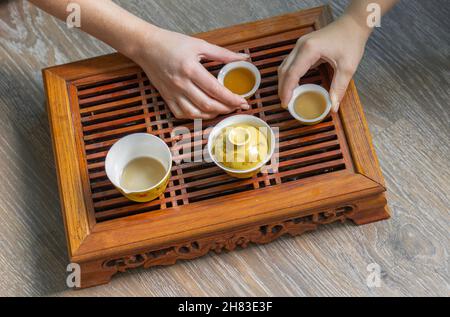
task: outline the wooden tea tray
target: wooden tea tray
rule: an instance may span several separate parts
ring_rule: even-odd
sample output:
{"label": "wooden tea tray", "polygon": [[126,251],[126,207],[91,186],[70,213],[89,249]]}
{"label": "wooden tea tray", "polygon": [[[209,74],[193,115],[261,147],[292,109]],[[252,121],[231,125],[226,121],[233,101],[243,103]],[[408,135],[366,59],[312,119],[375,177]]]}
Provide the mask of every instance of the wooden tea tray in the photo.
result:
{"label": "wooden tea tray", "polygon": [[[193,122],[175,120],[140,68],[122,55],[113,54],[43,70],[64,221],[66,230],[70,260],[81,265],[81,288],[109,282],[112,275],[132,268],[174,264],[178,260],[187,260],[202,256],[211,251],[233,250],[237,247],[245,247],[250,243],[267,243],[285,234],[296,235],[336,221],[351,220],[357,224],[364,224],[388,218],[384,183],[355,86],[351,83],[338,115],[333,115],[321,124],[310,127],[302,126],[281,108],[277,92],[277,68],[292,49],[299,37],[326,25],[331,19],[328,7],[321,7],[196,35],[210,42],[250,54],[252,61],[262,72],[262,86],[250,102],[252,108],[244,113],[258,116],[279,129],[279,147],[280,165],[278,173],[259,175],[249,180],[233,179],[211,163],[186,163],[174,164],[171,181],[165,195],[156,201],[140,204],[130,202],[114,188],[105,175],[104,160],[108,150],[119,138],[132,133],[146,132],[159,136],[171,146],[180,140],[171,137],[171,131],[179,125],[193,129]],[[302,82],[320,84],[329,89],[331,70],[322,66],[309,72]],[[222,65],[208,63],[204,65],[215,75]],[[191,145],[206,144],[206,135],[200,136]],[[224,118],[203,123],[204,130]]]}

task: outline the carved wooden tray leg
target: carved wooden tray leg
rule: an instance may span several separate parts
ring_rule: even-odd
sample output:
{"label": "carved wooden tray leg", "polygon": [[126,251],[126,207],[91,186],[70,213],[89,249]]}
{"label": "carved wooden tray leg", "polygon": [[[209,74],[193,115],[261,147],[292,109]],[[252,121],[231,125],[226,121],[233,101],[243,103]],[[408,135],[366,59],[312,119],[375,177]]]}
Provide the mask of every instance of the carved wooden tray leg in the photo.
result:
{"label": "carved wooden tray leg", "polygon": [[358,225],[363,225],[383,220],[390,219],[390,214],[389,209],[387,205],[387,201],[384,193],[373,197],[374,198],[368,198],[364,200],[359,201],[355,203],[356,208],[355,212],[347,216],[351,221]]}
{"label": "carved wooden tray leg", "polygon": [[260,244],[266,244],[286,234],[297,236],[309,231],[316,230],[318,226],[340,221],[351,220],[358,225],[362,225],[386,219],[390,217],[384,193],[351,203],[341,208],[326,210],[302,217],[236,231],[223,235],[216,235],[192,241],[159,250],[146,251],[112,259],[102,259],[81,264],[81,289],[108,283],[114,274],[139,267],[149,268],[154,266],[169,265],[175,264],[179,260],[189,260],[203,256],[212,251],[219,253],[224,250],[232,251],[238,247],[245,248],[251,243]]}
{"label": "carved wooden tray leg", "polygon": [[151,250],[110,259],[102,259],[81,264],[81,289],[108,283],[113,275],[117,273],[140,267],[148,268],[156,266],[172,265],[181,260],[188,260],[198,258],[207,254],[212,251],[219,253],[223,251],[232,251],[239,247],[246,248],[250,243],[261,244],[266,244],[286,234],[297,236],[309,231],[316,230],[319,226],[347,220],[351,220],[358,225],[365,224],[390,218],[387,208],[385,194],[381,194],[353,202],[342,207],[319,211],[306,216],[239,230],[225,234],[215,235],[157,250]]}
{"label": "carved wooden tray leg", "polygon": [[117,269],[110,269],[103,267],[104,259],[100,259],[100,260],[89,262],[84,263],[80,263],[81,274],[80,285],[80,289],[87,288],[100,285],[109,283],[113,275],[117,273]]}
{"label": "carved wooden tray leg", "polygon": [[232,251],[238,247],[245,248],[251,243],[260,244],[266,244],[286,234],[297,236],[309,231],[317,230],[318,226],[346,220],[350,220],[358,225],[362,225],[390,218],[385,193],[353,202],[340,208],[320,211],[306,216],[273,223],[261,226],[257,226],[219,235],[215,235],[179,244],[159,250],[151,250],[111,259],[101,259],[80,264],[81,268],[81,289],[108,283],[114,274],[139,267],[149,268],[155,266],[173,265],[179,260],[189,260],[203,256],[212,251],[219,253],[224,250]]}

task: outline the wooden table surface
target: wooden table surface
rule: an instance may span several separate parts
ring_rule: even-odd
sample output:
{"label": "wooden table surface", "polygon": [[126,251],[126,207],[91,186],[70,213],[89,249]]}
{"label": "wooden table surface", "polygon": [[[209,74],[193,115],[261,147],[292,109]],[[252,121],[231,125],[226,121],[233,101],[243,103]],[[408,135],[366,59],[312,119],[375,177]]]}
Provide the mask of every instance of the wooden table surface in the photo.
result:
{"label": "wooden table surface", "polygon": [[[389,202],[393,215],[391,220],[361,227],[345,224],[326,226],[317,231],[295,238],[286,237],[265,246],[253,246],[247,249],[220,255],[211,254],[203,258],[169,267],[135,271],[117,275],[109,285],[78,291],[68,290],[65,283],[67,254],[41,75],[42,68],[112,52],[110,48],[78,30],[70,30],[63,24],[24,1],[0,1],[0,272],[0,296],[99,296],[108,295],[175,296],[294,296],[335,295],[342,296],[449,295],[450,104],[450,0],[404,0],[383,20],[382,27],[375,32],[368,45],[365,57],[355,78],[389,190]],[[160,26],[190,34],[324,4],[326,1],[288,0],[165,0],[135,1],[117,1],[130,11]],[[381,288],[367,287],[367,265],[378,263],[382,270]],[[346,1],[330,1],[334,14],[343,12]]]}

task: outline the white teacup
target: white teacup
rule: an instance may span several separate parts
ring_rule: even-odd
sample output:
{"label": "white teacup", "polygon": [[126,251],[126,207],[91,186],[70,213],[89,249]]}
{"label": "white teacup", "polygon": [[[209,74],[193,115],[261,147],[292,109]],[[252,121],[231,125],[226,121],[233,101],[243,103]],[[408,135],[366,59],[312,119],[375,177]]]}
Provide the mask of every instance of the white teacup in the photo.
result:
{"label": "white teacup", "polygon": [[255,83],[253,88],[247,93],[239,96],[247,99],[253,96],[259,88],[261,84],[261,74],[258,68],[253,64],[249,62],[243,61],[236,62],[232,62],[225,65],[220,71],[218,75],[218,80],[223,86],[225,79],[226,75],[232,70],[240,68],[244,68],[250,71],[253,75],[255,79]]}
{"label": "white teacup", "polygon": [[[116,142],[110,150],[107,155],[105,163],[105,168],[107,176],[112,183],[124,196],[133,201],[140,202],[148,202],[157,198],[164,193],[170,178],[172,166],[172,155],[170,150],[166,143],[159,138],[150,134],[142,133],[137,133],[125,137]],[[150,188],[146,188],[140,191],[131,191],[121,185],[121,179],[124,169],[132,160],[144,157],[152,158],[159,161],[166,170],[164,177],[159,182]]]}
{"label": "white teacup", "polygon": [[[329,114],[332,108],[332,104],[329,93],[326,89],[321,86],[313,84],[306,84],[297,87],[294,91],[291,99],[288,106],[288,110],[293,117],[302,123],[306,125],[314,125],[319,123],[323,121]],[[302,117],[296,112],[295,107],[295,103],[298,97],[303,94],[308,92],[314,92],[319,94],[323,96],[325,100],[326,104],[324,111],[319,117],[312,119],[307,119]]]}

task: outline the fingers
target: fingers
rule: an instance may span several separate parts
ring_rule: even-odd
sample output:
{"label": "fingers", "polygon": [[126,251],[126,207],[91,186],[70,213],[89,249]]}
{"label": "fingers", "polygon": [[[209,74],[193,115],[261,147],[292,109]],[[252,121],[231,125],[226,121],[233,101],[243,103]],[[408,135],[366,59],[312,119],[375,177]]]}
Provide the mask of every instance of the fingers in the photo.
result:
{"label": "fingers", "polygon": [[298,86],[300,78],[305,75],[308,70],[320,59],[320,54],[311,42],[308,40],[299,45],[298,49],[294,50],[284,63],[282,65],[279,70],[279,94],[282,104],[282,106],[286,108],[292,96],[293,90]]}
{"label": "fingers", "polygon": [[207,120],[215,118],[217,115],[210,113],[203,113],[198,109],[190,102],[188,98],[183,96],[179,97],[177,101],[173,100],[167,100],[166,103],[170,109],[175,118],[180,119],[203,119]]}
{"label": "fingers", "polygon": [[334,112],[338,112],[340,103],[344,97],[349,83],[355,71],[352,67],[343,67],[339,64],[335,71],[334,77],[332,81],[330,92],[330,96],[333,104],[332,111]]}
{"label": "fingers", "polygon": [[207,95],[199,88],[195,84],[191,83],[186,87],[185,95],[191,100],[193,104],[203,112],[207,113],[216,114],[227,114],[232,112],[238,109],[239,107],[232,108],[225,105],[221,103],[216,100],[211,98]]}
{"label": "fingers", "polygon": [[247,54],[237,53],[231,51],[227,49],[205,42],[204,45],[202,52],[202,56],[207,59],[224,63],[229,63],[235,61],[239,61],[248,59],[249,57]]}
{"label": "fingers", "polygon": [[193,105],[191,101],[186,97],[184,96],[180,96],[177,101],[178,105],[183,113],[183,118],[192,119],[203,119],[208,120],[213,118],[217,116],[216,114],[203,112]]}
{"label": "fingers", "polygon": [[176,102],[172,100],[166,100],[166,102],[173,115],[178,119],[182,119],[184,118],[182,110],[180,108]]}
{"label": "fingers", "polygon": [[234,94],[219,83],[219,81],[202,66],[199,63],[196,68],[194,76],[192,76],[192,79],[196,85],[212,98],[225,105],[233,109],[240,108],[244,110],[248,110],[249,106],[247,102],[244,98]]}

